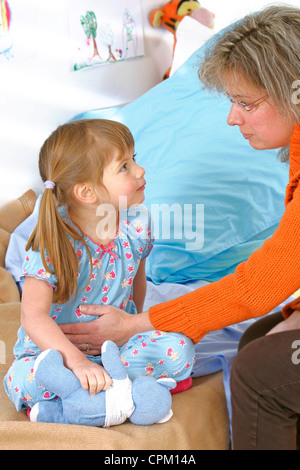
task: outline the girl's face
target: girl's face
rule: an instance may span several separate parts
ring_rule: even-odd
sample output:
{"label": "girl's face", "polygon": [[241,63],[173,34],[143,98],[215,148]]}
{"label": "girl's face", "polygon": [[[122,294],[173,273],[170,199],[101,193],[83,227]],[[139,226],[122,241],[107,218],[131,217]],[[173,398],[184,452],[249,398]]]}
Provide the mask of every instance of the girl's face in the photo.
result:
{"label": "girl's face", "polygon": [[118,210],[119,207],[120,197],[127,197],[127,207],[137,204],[142,204],[145,198],[144,191],[146,182],[144,178],[145,170],[136,163],[135,159],[135,155],[133,151],[126,153],[120,160],[118,157],[118,153],[117,149],[112,160],[105,168],[103,174],[103,183],[109,195],[109,199],[107,202],[113,205]]}
{"label": "girl's face", "polygon": [[[256,87],[248,81],[242,75],[236,80],[230,80],[230,75],[227,76],[225,88],[226,93],[234,101],[232,105],[227,119],[227,123],[232,126],[238,125],[241,133],[253,148],[261,150],[266,149],[273,149],[283,147],[289,147],[291,135],[293,131],[294,124],[286,120],[275,106],[271,102],[267,96],[266,91]],[[251,104],[257,101],[258,105],[253,107],[251,111],[247,111],[240,103]],[[266,99],[261,101],[260,99],[266,97]]]}

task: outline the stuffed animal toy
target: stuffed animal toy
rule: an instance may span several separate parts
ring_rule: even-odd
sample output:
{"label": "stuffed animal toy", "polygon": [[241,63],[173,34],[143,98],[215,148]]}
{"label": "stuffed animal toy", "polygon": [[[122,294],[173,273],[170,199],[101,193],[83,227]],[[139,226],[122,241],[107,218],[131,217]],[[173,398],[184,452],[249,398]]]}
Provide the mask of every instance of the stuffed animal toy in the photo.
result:
{"label": "stuffed animal toy", "polygon": [[[153,11],[150,16],[150,24],[155,28],[163,27],[172,33],[174,37],[173,49],[173,53],[176,45],[176,31],[179,23],[186,15],[190,15],[205,26],[213,29],[215,15],[208,10],[201,7],[200,3],[196,0],[171,0],[162,7]],[[171,66],[165,74],[163,78],[165,79],[169,77]]]}
{"label": "stuffed animal toy", "polygon": [[40,402],[33,406],[30,413],[30,420],[33,421],[107,427],[123,423],[127,418],[133,423],[139,425],[147,425],[169,421],[172,415],[170,390],[176,386],[176,380],[165,378],[156,380],[150,376],[142,376],[131,381],[121,360],[119,350],[115,343],[107,340],[102,347],[102,364],[112,378],[112,386],[106,391],[102,391],[94,396],[90,395],[88,391],[82,388],[80,382],[70,369],[64,366],[62,356],[58,351],[51,349],[44,351],[35,362],[34,375],[39,384],[60,397],[60,399]]}

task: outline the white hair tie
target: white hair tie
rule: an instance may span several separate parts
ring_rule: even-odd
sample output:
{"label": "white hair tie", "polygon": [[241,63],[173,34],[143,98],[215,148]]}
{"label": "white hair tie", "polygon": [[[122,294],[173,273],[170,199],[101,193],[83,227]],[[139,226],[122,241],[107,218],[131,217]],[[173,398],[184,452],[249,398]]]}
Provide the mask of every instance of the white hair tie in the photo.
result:
{"label": "white hair tie", "polygon": [[55,183],[49,180],[48,180],[44,182],[44,185],[46,189],[52,189],[52,191],[55,186]]}

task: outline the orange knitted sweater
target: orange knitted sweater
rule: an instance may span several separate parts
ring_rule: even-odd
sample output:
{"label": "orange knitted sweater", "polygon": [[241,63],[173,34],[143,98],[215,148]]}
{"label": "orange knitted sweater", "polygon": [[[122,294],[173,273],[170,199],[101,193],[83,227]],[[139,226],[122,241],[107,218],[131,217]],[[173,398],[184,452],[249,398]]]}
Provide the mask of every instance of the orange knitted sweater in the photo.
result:
{"label": "orange knitted sweater", "polygon": [[[228,275],[216,282],[207,285],[181,297],[150,308],[149,313],[150,320],[154,327],[163,331],[179,331],[185,334],[195,342],[199,341],[204,335],[213,330],[217,330],[229,325],[266,314],[296,292],[300,287],[300,124],[294,128],[290,144],[290,180],[286,190],[286,208],[278,228],[270,239],[265,242],[262,247],[252,254],[248,260],[238,265],[234,274]],[[286,317],[296,309],[300,309],[300,297],[284,307],[283,315]]]}

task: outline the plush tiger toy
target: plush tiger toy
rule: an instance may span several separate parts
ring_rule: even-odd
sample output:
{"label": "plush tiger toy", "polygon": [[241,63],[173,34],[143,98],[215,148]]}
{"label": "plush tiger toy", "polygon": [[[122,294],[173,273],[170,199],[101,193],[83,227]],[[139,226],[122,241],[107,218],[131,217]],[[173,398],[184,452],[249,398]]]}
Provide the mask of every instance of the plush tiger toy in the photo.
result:
{"label": "plush tiger toy", "polygon": [[[176,45],[176,31],[179,23],[186,15],[190,15],[197,10],[201,9],[203,12],[202,18],[198,20],[205,25],[209,27],[213,27],[214,15],[207,10],[201,7],[200,3],[196,0],[171,0],[166,4],[162,7],[153,11],[150,16],[150,24],[155,28],[163,27],[172,33],[174,37],[173,52]],[[171,66],[163,77],[164,79],[169,77]]]}

